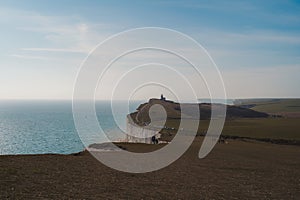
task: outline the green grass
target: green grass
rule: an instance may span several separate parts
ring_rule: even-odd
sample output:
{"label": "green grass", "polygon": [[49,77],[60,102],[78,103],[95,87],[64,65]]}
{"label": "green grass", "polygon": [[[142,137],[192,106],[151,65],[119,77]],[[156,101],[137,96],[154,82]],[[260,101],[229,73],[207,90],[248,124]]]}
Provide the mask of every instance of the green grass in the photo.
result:
{"label": "green grass", "polygon": [[281,139],[296,140],[300,140],[300,119],[294,118],[268,118],[264,119],[238,119],[234,120],[226,121],[222,134],[226,135],[235,136],[245,137],[258,138]]}
{"label": "green grass", "polygon": [[254,100],[249,99],[249,100],[242,101],[242,105],[256,104],[255,105],[255,106],[250,109],[252,109],[257,111],[271,113],[290,112],[300,112],[300,99],[281,99],[271,100],[273,99],[268,100],[262,99],[264,100],[258,100],[252,99]]}
{"label": "green grass", "polygon": [[[261,139],[274,139],[295,140],[300,141],[300,121],[299,114],[298,118],[293,117],[289,118],[288,115],[281,115],[285,117],[279,118],[241,118],[227,119],[222,133],[223,135],[245,137]],[[250,109],[262,112],[271,113],[280,113],[278,114],[287,113],[300,113],[300,99],[243,99],[238,101],[242,105],[256,105]],[[180,123],[180,119],[169,118],[166,123],[166,127],[175,128],[175,130],[168,129],[164,129],[162,132],[167,134],[169,138],[172,138],[177,131]],[[200,126],[198,129],[198,134],[205,133],[209,124],[209,120],[200,120]],[[197,120],[189,120],[190,126],[191,128],[193,123],[197,123]],[[189,132],[189,128],[185,129]]]}
{"label": "green grass", "polygon": [[[245,137],[256,138],[283,139],[290,140],[300,140],[300,118],[259,118],[251,119],[247,118],[247,119],[243,118],[243,119],[226,120],[222,134],[224,135],[233,136]],[[198,130],[198,134],[206,132],[207,128],[209,124],[209,120],[200,120],[200,126]],[[178,125],[180,121],[176,119],[169,119],[166,124],[166,126],[171,127],[178,129]],[[164,133],[173,133],[178,130],[171,131],[173,130],[163,130]],[[189,123],[195,123],[195,120],[190,120]]]}

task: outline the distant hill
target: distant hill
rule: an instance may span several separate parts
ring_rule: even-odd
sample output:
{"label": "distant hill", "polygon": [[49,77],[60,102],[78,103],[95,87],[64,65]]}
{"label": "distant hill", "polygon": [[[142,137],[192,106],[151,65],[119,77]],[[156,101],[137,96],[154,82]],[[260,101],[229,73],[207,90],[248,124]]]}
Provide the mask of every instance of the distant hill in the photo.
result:
{"label": "distant hill", "polygon": [[271,99],[239,99],[234,101],[234,104],[241,107],[248,108],[249,108],[256,111],[263,112],[267,113],[271,115],[281,115],[287,117],[300,117],[300,99],[273,99],[269,98]]}
{"label": "distant hill", "polygon": [[[159,104],[159,105],[163,106],[167,114],[167,119],[180,119],[182,114],[183,117],[189,118],[196,119],[195,114],[195,104],[184,104],[185,108],[185,113],[181,113],[181,107],[180,104],[172,101],[156,99],[150,99],[149,102],[142,104],[138,107],[136,112],[132,113],[131,114],[132,119],[138,124],[142,125],[150,123],[149,111],[150,107],[155,104]],[[226,117],[227,119],[232,118],[267,118],[269,115],[263,112],[256,111],[251,109],[238,106],[227,105],[217,104],[213,104],[217,107],[220,106],[227,106],[227,110]],[[211,115],[211,108],[212,104],[206,103],[201,103],[196,105],[200,108],[200,119],[210,119]]]}

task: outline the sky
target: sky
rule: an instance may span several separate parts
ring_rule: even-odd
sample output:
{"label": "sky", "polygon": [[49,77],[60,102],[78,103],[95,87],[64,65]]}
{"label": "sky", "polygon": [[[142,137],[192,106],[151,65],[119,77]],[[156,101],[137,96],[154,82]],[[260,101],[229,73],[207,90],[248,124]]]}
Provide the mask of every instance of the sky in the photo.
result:
{"label": "sky", "polygon": [[[72,99],[73,90],[77,74],[83,61],[97,45],[112,35],[134,28],[145,27],[161,27],[175,30],[188,35],[204,47],[218,66],[224,82],[227,98],[233,98],[300,97],[300,37],[300,2],[292,1],[178,1],[115,1],[43,0],[38,1],[30,0],[23,1],[9,0],[0,0],[0,99]],[[148,93],[142,91],[135,98],[147,98],[152,95],[159,97],[162,90],[147,88]],[[107,99],[110,91],[100,91],[99,99]],[[126,83],[122,90],[125,96],[120,93],[118,99],[126,98]],[[189,80],[193,79],[193,74],[186,71],[184,76]],[[117,67],[108,78],[110,79],[120,72]],[[136,55],[135,59],[143,59],[144,55]],[[154,70],[147,75],[157,75]],[[146,76],[142,69],[139,76]],[[177,44],[176,48],[180,48],[182,44]],[[151,54],[153,58],[159,55]]]}

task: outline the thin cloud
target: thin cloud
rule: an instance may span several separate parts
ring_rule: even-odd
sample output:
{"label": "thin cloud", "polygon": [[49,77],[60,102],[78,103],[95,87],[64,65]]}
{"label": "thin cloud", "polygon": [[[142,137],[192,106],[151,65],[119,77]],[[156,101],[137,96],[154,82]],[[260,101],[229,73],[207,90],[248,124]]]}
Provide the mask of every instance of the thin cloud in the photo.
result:
{"label": "thin cloud", "polygon": [[48,57],[38,56],[23,55],[16,54],[12,54],[7,56],[23,59],[27,59],[36,60],[49,60],[49,59]]}
{"label": "thin cloud", "polygon": [[20,50],[26,51],[30,51],[45,52],[55,52],[70,53],[87,53],[86,50],[80,49],[72,49],[56,48],[23,48]]}
{"label": "thin cloud", "polygon": [[[73,53],[81,53],[86,54],[98,43],[104,40],[104,39],[111,34],[107,31],[116,28],[111,25],[99,23],[95,23],[85,22],[78,16],[49,16],[40,14],[40,13],[15,9],[5,8],[0,8],[0,23],[5,23],[7,22],[2,20],[5,19],[10,18],[10,23],[15,25],[17,30],[29,32],[42,34],[44,39],[46,40],[45,47],[24,47],[18,48],[24,51],[39,52],[50,52]],[[48,42],[54,48],[47,47]]]}

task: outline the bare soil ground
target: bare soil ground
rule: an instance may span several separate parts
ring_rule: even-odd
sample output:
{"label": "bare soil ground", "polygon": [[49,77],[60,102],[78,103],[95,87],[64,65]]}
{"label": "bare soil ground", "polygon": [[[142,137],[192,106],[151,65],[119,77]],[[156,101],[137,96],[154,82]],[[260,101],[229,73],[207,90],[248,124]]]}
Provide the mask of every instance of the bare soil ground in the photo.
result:
{"label": "bare soil ground", "polygon": [[[200,160],[197,156],[201,143],[202,138],[198,137],[188,151],[178,160],[166,168],[154,172],[143,174],[132,174],[116,171],[105,166],[92,157],[87,151],[76,155],[34,155],[0,156],[0,199],[89,199],[300,199],[300,146],[279,145],[252,141],[248,142],[230,139],[228,144],[218,144],[206,158]],[[131,151],[140,152],[151,151],[162,146],[158,145],[130,144],[120,144],[125,148]]]}

